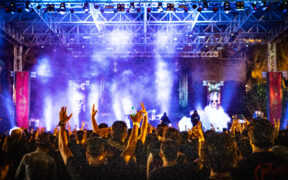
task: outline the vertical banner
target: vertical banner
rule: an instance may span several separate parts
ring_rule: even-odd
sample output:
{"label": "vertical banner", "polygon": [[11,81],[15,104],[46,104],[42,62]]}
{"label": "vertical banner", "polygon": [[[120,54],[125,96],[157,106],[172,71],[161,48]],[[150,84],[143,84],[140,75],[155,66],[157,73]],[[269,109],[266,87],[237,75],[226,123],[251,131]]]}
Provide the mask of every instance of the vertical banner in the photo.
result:
{"label": "vertical banner", "polygon": [[282,98],[281,79],[281,72],[269,72],[267,73],[268,87],[268,109],[267,107],[268,113],[268,118],[275,126],[275,121],[280,120],[281,118],[282,102]]}
{"label": "vertical banner", "polygon": [[29,72],[16,72],[16,88],[15,86],[16,94],[16,120],[17,126],[25,128],[28,128],[29,110]]}

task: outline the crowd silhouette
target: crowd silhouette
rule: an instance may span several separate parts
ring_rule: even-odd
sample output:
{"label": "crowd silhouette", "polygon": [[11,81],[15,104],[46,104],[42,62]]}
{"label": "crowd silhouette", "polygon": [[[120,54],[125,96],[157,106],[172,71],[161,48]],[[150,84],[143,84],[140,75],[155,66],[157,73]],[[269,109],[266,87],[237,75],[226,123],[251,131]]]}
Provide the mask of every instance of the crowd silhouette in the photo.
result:
{"label": "crowd silhouette", "polygon": [[143,103],[140,103],[141,108],[136,114],[130,115],[133,125],[132,129],[128,129],[125,121],[115,121],[111,127],[104,123],[98,124],[96,119],[97,111],[93,105],[91,116],[92,130],[84,129],[84,123],[80,130],[72,130],[69,124],[69,119],[73,116],[67,114],[67,107],[62,107],[59,114],[59,123],[53,132],[47,132],[44,127],[29,131],[25,129],[14,129],[10,135],[1,134],[0,173],[0,179],[73,179],[77,180],[82,179],[173,179],[279,179],[288,179],[288,133],[287,129],[280,130],[280,124],[279,120],[274,125],[269,121],[262,118],[245,120],[244,122],[234,119],[230,129],[222,132],[217,132],[213,129],[203,133],[201,120],[195,111],[192,119],[193,128],[181,133],[177,128],[170,127],[167,120],[156,127],[149,125],[147,112]]}

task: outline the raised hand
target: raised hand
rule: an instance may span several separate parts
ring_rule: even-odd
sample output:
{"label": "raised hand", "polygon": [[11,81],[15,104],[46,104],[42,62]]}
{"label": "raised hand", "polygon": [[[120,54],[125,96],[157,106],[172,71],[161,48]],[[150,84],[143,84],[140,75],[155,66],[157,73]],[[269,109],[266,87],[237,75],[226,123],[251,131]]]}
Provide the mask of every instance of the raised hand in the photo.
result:
{"label": "raised hand", "polygon": [[141,110],[144,115],[144,116],[148,115],[144,105],[142,101],[140,104],[142,108]]}
{"label": "raised hand", "polygon": [[143,115],[141,109],[139,112],[138,110],[135,116],[130,115],[130,117],[133,123],[140,123],[143,118]]}
{"label": "raised hand", "polygon": [[81,130],[83,130],[85,125],[85,124],[84,120],[82,123]]}
{"label": "raised hand", "polygon": [[65,124],[69,121],[72,116],[72,115],[71,113],[68,117],[67,112],[67,107],[62,107],[59,114],[60,123],[61,121],[64,125]]}
{"label": "raised hand", "polygon": [[95,132],[96,134],[99,129],[95,118],[95,117],[98,111],[99,110],[95,109],[95,104],[93,104],[91,115],[91,120],[94,134]]}
{"label": "raised hand", "polygon": [[71,151],[68,146],[68,140],[65,127],[67,122],[69,121],[72,116],[72,114],[71,113],[68,117],[67,112],[67,107],[62,107],[60,112],[59,115],[60,122],[59,123],[60,128],[59,135],[58,148],[59,146],[60,153],[62,157],[65,164],[66,166],[67,162],[67,160],[70,156],[74,156],[73,155]]}
{"label": "raised hand", "polygon": [[94,117],[95,117],[98,111],[99,110],[95,109],[95,104],[93,104],[91,116]]}
{"label": "raised hand", "polygon": [[192,134],[200,140],[198,141],[204,141],[204,137],[202,127],[202,125],[200,121],[199,120],[196,126],[192,128]]}

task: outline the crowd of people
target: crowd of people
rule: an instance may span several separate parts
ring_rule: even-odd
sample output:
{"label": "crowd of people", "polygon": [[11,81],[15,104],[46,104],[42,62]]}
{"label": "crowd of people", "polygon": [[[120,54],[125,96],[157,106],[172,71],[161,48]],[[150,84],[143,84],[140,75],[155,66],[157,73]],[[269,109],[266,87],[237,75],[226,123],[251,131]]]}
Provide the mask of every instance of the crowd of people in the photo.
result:
{"label": "crowd of people", "polygon": [[14,129],[10,135],[1,135],[0,141],[1,145],[0,158],[0,180],[5,179],[68,179],[146,179],[182,179],[228,179],[288,179],[288,130],[279,130],[279,121],[274,124],[265,119],[257,119],[245,120],[245,123],[241,123],[235,118],[230,129],[222,132],[217,132],[213,129],[205,132],[202,129],[201,120],[195,114],[192,119],[193,128],[183,132],[164,123],[159,124],[156,128],[149,124],[147,113],[143,103],[140,103],[142,108],[134,115],[130,116],[133,125],[132,129],[128,129],[124,121],[115,121],[111,127],[104,123],[98,124],[96,120],[97,111],[93,105],[91,114],[92,130],[84,129],[72,130],[68,123],[73,114],[67,115],[67,107],[62,107],[59,114],[59,123],[53,132],[46,132],[44,128],[39,128],[35,131],[24,129]]}

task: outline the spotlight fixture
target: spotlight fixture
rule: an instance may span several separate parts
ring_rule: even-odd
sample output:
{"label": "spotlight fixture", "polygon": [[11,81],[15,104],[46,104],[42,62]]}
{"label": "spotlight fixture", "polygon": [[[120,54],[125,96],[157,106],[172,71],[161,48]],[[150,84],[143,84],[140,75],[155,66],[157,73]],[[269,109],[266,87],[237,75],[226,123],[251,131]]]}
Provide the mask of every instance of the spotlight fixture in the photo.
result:
{"label": "spotlight fixture", "polygon": [[236,10],[244,10],[244,1],[237,1],[236,4]]}
{"label": "spotlight fixture", "polygon": [[117,4],[117,11],[120,12],[124,12],[125,10],[125,5],[123,4]]}
{"label": "spotlight fixture", "polygon": [[251,3],[252,8],[255,10],[257,10],[257,7],[255,3]]}
{"label": "spotlight fixture", "polygon": [[172,3],[168,3],[167,6],[167,11],[174,11],[175,9],[174,8],[174,4]]}
{"label": "spotlight fixture", "polygon": [[186,14],[188,11],[188,6],[185,4],[180,5],[178,7],[179,9],[183,9]]}
{"label": "spotlight fixture", "polygon": [[130,3],[130,8],[133,9],[135,9],[135,3],[133,2]]}
{"label": "spotlight fixture", "polygon": [[156,8],[161,9],[162,9],[162,2],[158,2],[158,7]]}
{"label": "spotlight fixture", "polygon": [[27,1],[25,3],[25,11],[29,12],[30,10],[30,3],[31,2]]}
{"label": "spotlight fixture", "polygon": [[269,11],[270,9],[271,8],[267,5],[266,1],[263,1],[263,3],[262,10],[265,11]]}
{"label": "spotlight fixture", "polygon": [[62,15],[63,14],[66,12],[66,8],[65,3],[61,3],[60,6],[59,11]]}
{"label": "spotlight fixture", "polygon": [[287,12],[288,8],[288,1],[285,1],[281,3],[279,7],[279,8],[283,13]]}
{"label": "spotlight fixture", "polygon": [[150,13],[151,12],[151,8],[149,8],[151,7],[147,8],[147,12]]}
{"label": "spotlight fixture", "polygon": [[47,4],[47,6],[46,7],[48,12],[52,12],[56,10],[55,9],[54,4]]}
{"label": "spotlight fixture", "polygon": [[41,5],[37,5],[36,7],[38,10],[41,9]]}
{"label": "spotlight fixture", "polygon": [[202,10],[202,7],[198,7],[197,10],[199,12],[203,11]]}
{"label": "spotlight fixture", "polygon": [[225,3],[224,1],[224,10],[226,13],[230,13],[229,12],[231,9],[230,4],[227,0]]}
{"label": "spotlight fixture", "polygon": [[191,7],[194,9],[198,8],[197,7],[197,5],[195,4]]}
{"label": "spotlight fixture", "polygon": [[85,2],[83,8],[85,13],[88,13],[89,11],[89,3],[87,2]]}
{"label": "spotlight fixture", "polygon": [[11,2],[9,7],[8,10],[11,14],[14,14],[16,10],[16,6],[15,2]]}
{"label": "spotlight fixture", "polygon": [[74,9],[72,7],[70,10],[70,13],[74,13]]}
{"label": "spotlight fixture", "polygon": [[209,8],[208,3],[209,2],[205,1],[203,3],[203,9],[207,10]]}
{"label": "spotlight fixture", "polygon": [[214,11],[216,13],[218,10],[217,6],[216,8],[215,6],[213,9],[213,13]]}
{"label": "spotlight fixture", "polygon": [[109,4],[108,5],[107,4],[103,10],[102,9],[103,14],[105,12],[112,12],[117,13],[117,11],[118,10],[114,9],[114,5],[113,4]]}
{"label": "spotlight fixture", "polygon": [[98,4],[94,4],[94,9],[99,9],[100,6]]}

